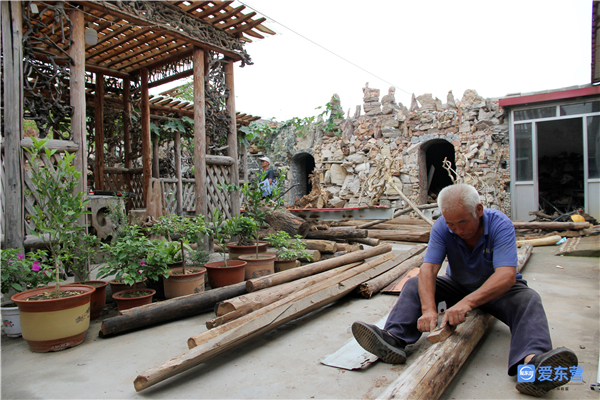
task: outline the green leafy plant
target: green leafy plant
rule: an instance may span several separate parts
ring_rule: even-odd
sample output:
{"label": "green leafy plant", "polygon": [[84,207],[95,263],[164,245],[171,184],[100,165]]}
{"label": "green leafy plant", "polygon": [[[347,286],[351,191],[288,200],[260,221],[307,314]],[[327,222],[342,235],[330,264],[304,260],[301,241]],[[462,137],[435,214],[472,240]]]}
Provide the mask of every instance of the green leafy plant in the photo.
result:
{"label": "green leafy plant", "polygon": [[62,254],[61,259],[64,266],[68,266],[70,270],[74,273],[76,281],[84,282],[89,279],[90,272],[97,268],[99,264],[93,264],[91,260],[100,244],[99,240],[95,235],[70,232],[65,235],[63,243],[66,251]]}
{"label": "green leafy plant", "polygon": [[64,245],[68,235],[82,231],[85,227],[78,225],[78,219],[89,212],[84,209],[89,200],[84,200],[84,192],[75,192],[82,174],[74,168],[73,161],[76,155],[65,152],[63,157],[59,159],[52,170],[41,160],[40,153],[44,153],[49,161],[56,151],[44,147],[47,140],[38,141],[33,137],[33,149],[25,148],[32,156],[30,167],[30,178],[34,189],[25,191],[27,195],[32,195],[38,200],[33,206],[33,212],[29,216],[35,228],[31,233],[43,240],[50,250],[54,263],[55,287],[54,297],[60,297],[60,281],[59,277],[60,263],[73,249]]}
{"label": "green leafy plant", "polygon": [[5,250],[0,250],[1,266],[1,293],[6,294],[12,289],[18,292],[35,288],[41,285],[46,285],[53,280],[53,271],[51,266],[47,262],[46,251],[40,250],[33,252],[24,253],[24,249],[7,249]]}
{"label": "green leafy plant", "polygon": [[219,210],[215,208],[212,212],[211,217],[211,229],[210,233],[218,244],[221,250],[220,252],[226,268],[227,266],[227,260],[225,256],[226,250],[226,245],[231,237],[240,234],[241,229],[240,225],[245,224],[249,227],[249,222],[247,217],[238,216],[231,218],[225,218],[225,215],[219,212]]}
{"label": "green leafy plant", "polygon": [[115,280],[122,282],[129,285],[133,285],[145,278],[158,281],[160,276],[168,278],[168,263],[170,260],[170,251],[168,242],[161,240],[149,240],[143,233],[139,226],[134,225],[123,231],[124,235],[115,239],[109,244],[102,244],[102,249],[109,254],[107,263],[99,268],[99,274],[101,278],[111,275],[115,275]]}
{"label": "green leafy plant", "polygon": [[278,258],[282,260],[295,260],[299,258],[303,258],[312,259],[312,255],[304,250],[306,249],[306,245],[301,241],[302,237],[300,235],[296,235],[292,238],[286,231],[279,231],[278,232],[267,237],[265,239],[270,245],[276,249]]}

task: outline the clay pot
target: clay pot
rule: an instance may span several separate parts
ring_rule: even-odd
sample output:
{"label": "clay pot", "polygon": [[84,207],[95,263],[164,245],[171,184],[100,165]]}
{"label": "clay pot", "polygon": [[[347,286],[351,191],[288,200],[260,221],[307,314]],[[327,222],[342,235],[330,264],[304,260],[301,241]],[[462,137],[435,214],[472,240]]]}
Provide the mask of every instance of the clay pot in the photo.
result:
{"label": "clay pot", "polygon": [[108,286],[108,282],[100,280],[92,280],[84,282],[75,282],[75,284],[80,284],[92,286],[96,289],[92,294],[91,298],[90,313],[90,319],[96,319],[101,317],[103,309],[106,303],[106,287]]}
{"label": "clay pot", "polygon": [[[163,279],[164,285],[164,290],[165,298],[169,299],[186,295],[203,292],[204,292],[206,268],[202,267],[186,267],[185,269],[187,273],[185,275],[181,274],[184,268],[169,268],[169,279]],[[193,271],[192,274],[188,272]]]}
{"label": "clay pot", "polygon": [[[240,255],[252,254],[256,254],[257,248],[256,244],[249,246],[241,246],[235,245],[235,241],[230,243],[226,244],[229,254],[229,260],[238,260]],[[265,241],[259,241],[258,250],[258,254],[267,253],[267,249],[268,243]]]}
{"label": "clay pot", "polygon": [[225,267],[224,261],[206,263],[205,267],[207,271],[208,280],[212,289],[222,287],[242,282],[244,281],[246,262],[239,260],[229,260],[227,263],[228,267]]}
{"label": "clay pot", "polygon": [[287,260],[276,258],[274,261],[274,272],[279,272],[290,269],[295,268],[297,263],[296,264],[296,259],[291,260]]}
{"label": "clay pot", "polygon": [[123,283],[116,282],[114,279],[109,281],[110,286],[111,290],[111,294],[114,294],[119,292],[122,291],[130,289],[141,289],[146,288],[146,278],[143,279],[145,280],[138,282],[136,282],[133,286]]}
{"label": "clay pot", "polygon": [[[142,288],[140,289],[130,289],[118,292],[112,295],[112,298],[116,301],[119,312],[128,309],[144,305],[151,304],[153,295],[155,294],[155,289]],[[135,292],[142,292],[142,290],[146,294],[136,297],[128,298],[123,296],[128,293]]]}
{"label": "clay pot", "polygon": [[11,302],[4,302],[1,306],[1,313],[2,319],[3,329],[7,336],[13,338],[21,336],[21,326],[20,322],[18,306]]}
{"label": "clay pot", "polygon": [[82,293],[74,296],[56,299],[28,301],[29,298],[54,290],[54,287],[47,287],[32,289],[13,295],[10,300],[18,305],[21,323],[22,336],[27,342],[32,352],[44,352],[64,350],[82,343],[90,323],[90,308],[91,296],[96,289],[94,287],[85,285],[69,284],[60,287],[60,291],[81,291]]}
{"label": "clay pot", "polygon": [[247,262],[245,273],[245,279],[247,280],[257,278],[268,275],[274,273],[274,261],[277,255],[267,254],[254,254],[250,255],[243,255],[238,258],[241,260]]}

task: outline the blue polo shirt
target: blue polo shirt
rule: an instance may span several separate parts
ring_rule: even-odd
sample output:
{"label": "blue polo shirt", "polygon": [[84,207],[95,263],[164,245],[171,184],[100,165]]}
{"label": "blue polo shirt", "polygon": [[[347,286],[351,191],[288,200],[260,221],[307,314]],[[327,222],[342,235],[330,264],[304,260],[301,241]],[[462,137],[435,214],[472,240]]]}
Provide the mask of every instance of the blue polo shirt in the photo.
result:
{"label": "blue polo shirt", "polygon": [[[503,212],[493,209],[484,209],[483,217],[483,233],[472,252],[467,247],[462,238],[452,232],[447,226],[443,216],[438,219],[432,228],[429,242],[424,262],[441,265],[447,255],[448,259],[448,266],[446,272],[454,280],[470,290],[476,290],[493,274],[495,267],[508,266],[516,267],[518,261],[516,247],[515,229],[510,219]],[[522,275],[517,272],[517,279],[522,279]]]}

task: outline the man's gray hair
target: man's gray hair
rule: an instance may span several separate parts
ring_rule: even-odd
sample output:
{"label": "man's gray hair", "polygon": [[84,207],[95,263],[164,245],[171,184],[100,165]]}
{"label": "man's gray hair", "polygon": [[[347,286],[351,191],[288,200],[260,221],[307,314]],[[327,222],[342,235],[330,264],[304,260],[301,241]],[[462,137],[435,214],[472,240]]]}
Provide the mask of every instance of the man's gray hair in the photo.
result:
{"label": "man's gray hair", "polygon": [[476,206],[481,203],[479,194],[473,186],[466,184],[455,184],[453,185],[447,186],[438,194],[437,202],[441,212],[454,210],[462,207],[476,218]]}

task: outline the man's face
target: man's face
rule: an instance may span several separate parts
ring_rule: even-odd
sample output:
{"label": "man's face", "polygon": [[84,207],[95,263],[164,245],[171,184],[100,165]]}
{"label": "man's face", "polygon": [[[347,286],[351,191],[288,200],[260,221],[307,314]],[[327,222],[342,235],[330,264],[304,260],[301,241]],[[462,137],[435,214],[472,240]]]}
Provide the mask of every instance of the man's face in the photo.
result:
{"label": "man's face", "polygon": [[443,215],[448,228],[464,240],[467,241],[475,237],[479,229],[480,223],[480,218],[483,214],[483,206],[479,203],[476,207],[476,217],[475,217],[463,207],[459,207],[452,210],[444,212]]}
{"label": "man's face", "polygon": [[263,169],[268,168],[269,164],[270,163],[264,160],[261,160],[261,166]]}

